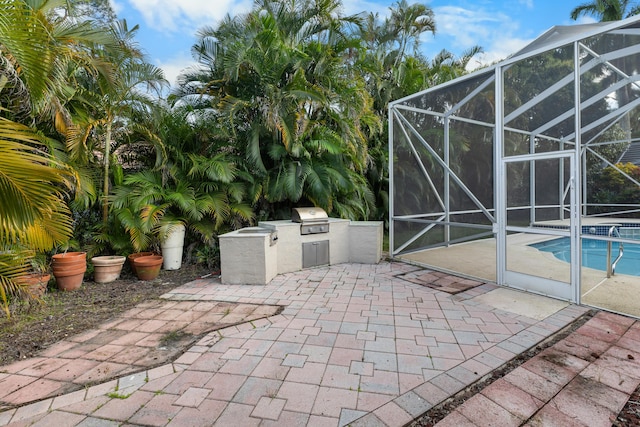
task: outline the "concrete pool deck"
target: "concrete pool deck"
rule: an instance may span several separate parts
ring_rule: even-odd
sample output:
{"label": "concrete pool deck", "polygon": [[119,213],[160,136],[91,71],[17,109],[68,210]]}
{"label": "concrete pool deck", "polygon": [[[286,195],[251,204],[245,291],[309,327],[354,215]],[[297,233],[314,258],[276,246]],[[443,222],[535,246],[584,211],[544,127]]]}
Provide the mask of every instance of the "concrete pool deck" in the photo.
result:
{"label": "concrete pool deck", "polygon": [[[447,272],[490,282],[496,282],[496,242],[493,237],[440,248],[436,248],[399,255],[398,259]],[[640,277],[617,274],[608,279],[605,271],[582,267],[582,282],[581,303],[619,313],[640,317],[640,303],[638,299],[640,292]],[[549,239],[549,236],[515,234],[508,237],[507,265],[512,270],[540,277],[558,280],[568,283],[570,275],[569,264],[556,258],[550,253],[538,250],[528,245]]]}
{"label": "concrete pool deck", "polygon": [[[425,273],[423,286],[404,279],[421,268],[401,262],[382,262],[376,265],[342,264],[279,275],[266,286],[226,285],[207,279],[190,282],[162,296],[172,307],[140,307],[146,330],[165,327],[169,317],[192,316],[198,304],[211,305],[209,315],[215,319],[216,303],[244,304],[247,311],[235,310],[239,323],[207,333],[175,360],[135,371],[120,372],[76,391],[41,398],[15,406],[7,404],[8,396],[33,383],[49,384],[45,373],[33,368],[54,360],[70,348],[47,349],[39,361],[25,360],[0,369],[0,400],[6,402],[0,415],[0,425],[69,426],[165,425],[170,426],[252,425],[261,426],[402,426],[562,330],[587,312],[587,308],[532,295],[537,301],[520,306],[506,302],[523,294],[488,283],[470,283],[459,277]],[[559,425],[609,425],[640,382],[640,324],[627,317],[601,312],[576,331],[483,390],[444,419],[440,425],[486,425],[488,418],[502,426],[554,421]],[[105,351],[92,350],[105,364],[114,356],[127,366],[128,343],[121,340],[118,348],[106,338],[100,341]],[[454,295],[432,288],[445,282],[476,285]],[[100,330],[127,330],[137,323],[124,318],[114,320]],[[284,306],[282,313],[256,312],[257,307]],[[260,314],[268,317],[242,322]],[[80,343],[92,339],[88,332]]]}

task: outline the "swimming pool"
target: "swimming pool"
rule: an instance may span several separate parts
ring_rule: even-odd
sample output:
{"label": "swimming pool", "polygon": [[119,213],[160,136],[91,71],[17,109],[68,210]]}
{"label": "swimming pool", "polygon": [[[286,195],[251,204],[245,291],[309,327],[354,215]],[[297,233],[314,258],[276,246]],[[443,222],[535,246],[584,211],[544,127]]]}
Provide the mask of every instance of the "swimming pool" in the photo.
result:
{"label": "swimming pool", "polygon": [[[582,266],[605,271],[607,270],[606,264],[607,242],[605,241],[589,239],[582,239]],[[616,273],[636,276],[640,276],[640,244],[631,244],[625,243],[623,256],[616,266]],[[552,253],[556,258],[566,262],[570,262],[570,241],[568,236],[530,245],[541,251]],[[612,262],[618,255],[618,243],[612,242]]]}

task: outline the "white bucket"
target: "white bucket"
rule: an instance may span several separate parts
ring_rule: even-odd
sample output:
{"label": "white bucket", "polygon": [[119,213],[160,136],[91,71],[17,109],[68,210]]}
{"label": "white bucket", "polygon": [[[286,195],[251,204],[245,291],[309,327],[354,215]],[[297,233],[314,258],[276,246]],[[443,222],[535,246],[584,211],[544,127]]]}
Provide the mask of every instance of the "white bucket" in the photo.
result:
{"label": "white bucket", "polygon": [[178,270],[181,266],[185,232],[185,226],[181,224],[174,227],[174,229],[161,244],[161,247],[163,259],[163,269],[168,270]]}

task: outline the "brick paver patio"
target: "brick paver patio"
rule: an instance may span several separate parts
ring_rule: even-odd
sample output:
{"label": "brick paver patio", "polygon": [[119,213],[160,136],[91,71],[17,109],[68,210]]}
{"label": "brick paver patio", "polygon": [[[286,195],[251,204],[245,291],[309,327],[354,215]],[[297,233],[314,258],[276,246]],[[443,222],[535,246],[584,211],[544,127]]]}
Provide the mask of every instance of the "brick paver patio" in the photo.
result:
{"label": "brick paver patio", "polygon": [[[540,321],[478,303],[474,298],[496,288],[493,284],[477,284],[455,295],[406,281],[401,276],[418,268],[407,264],[384,262],[377,265],[343,264],[280,275],[266,286],[223,285],[211,279],[191,282],[165,295],[167,304],[237,304],[283,306],[282,313],[209,332],[174,361],[72,392],[0,412],[0,425],[186,425],[299,426],[305,425],[402,426],[566,326],[589,310],[572,304]],[[640,327],[631,319],[601,312],[578,331],[483,390],[442,421],[441,425],[519,425],[544,425],[545,420],[572,421],[568,425],[583,425],[585,417],[596,422],[608,420],[621,409],[640,380]],[[19,392],[30,384],[39,383],[51,394],[59,393],[47,376],[60,370],[58,356],[75,350],[60,343],[55,350],[50,349],[34,364],[0,370],[0,398],[31,394]],[[119,346],[128,348],[135,339],[130,331],[99,348],[83,347],[98,363],[114,363]],[[153,316],[143,322],[130,321],[150,335],[162,328],[164,319]],[[99,336],[89,334],[70,342],[84,345]],[[34,370],[36,365],[48,374],[38,377]],[[178,307],[169,318],[179,318]],[[139,307],[142,313],[154,307]],[[239,319],[249,314],[239,311]]]}
{"label": "brick paver patio", "polygon": [[144,303],[95,329],[76,335],[52,345],[37,357],[20,361],[0,368],[0,410],[5,410],[31,402],[57,396],[131,374],[142,372],[169,362],[182,354],[185,347],[190,347],[195,338],[210,331],[271,316],[281,310],[276,306],[238,303],[158,300]]}

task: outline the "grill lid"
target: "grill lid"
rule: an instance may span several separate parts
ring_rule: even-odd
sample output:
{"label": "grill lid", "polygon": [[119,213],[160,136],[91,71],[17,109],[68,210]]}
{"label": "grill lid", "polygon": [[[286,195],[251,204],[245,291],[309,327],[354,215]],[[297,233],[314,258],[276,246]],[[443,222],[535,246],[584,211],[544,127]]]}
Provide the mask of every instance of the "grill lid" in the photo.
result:
{"label": "grill lid", "polygon": [[301,207],[297,208],[292,208],[292,221],[298,223],[324,223],[328,222],[328,216],[326,212],[322,208],[314,207]]}

